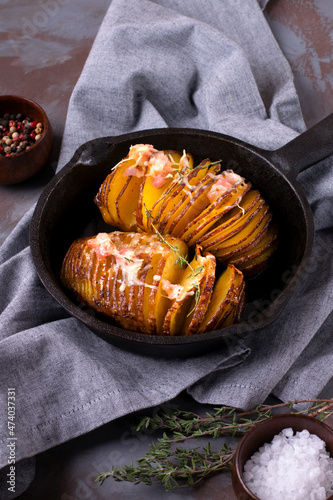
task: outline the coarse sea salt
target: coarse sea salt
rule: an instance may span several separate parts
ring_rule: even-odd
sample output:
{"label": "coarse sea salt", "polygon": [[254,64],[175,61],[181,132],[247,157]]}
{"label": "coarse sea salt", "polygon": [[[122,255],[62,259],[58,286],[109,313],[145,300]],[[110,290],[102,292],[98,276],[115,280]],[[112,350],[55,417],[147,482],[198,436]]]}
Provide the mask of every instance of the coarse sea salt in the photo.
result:
{"label": "coarse sea salt", "polygon": [[245,463],[243,474],[244,481],[249,490],[261,500],[324,500],[333,493],[333,459],[326,450],[324,442],[318,436],[311,434],[306,430],[294,433],[290,427],[282,430],[279,434],[275,435],[271,443],[266,443]]}

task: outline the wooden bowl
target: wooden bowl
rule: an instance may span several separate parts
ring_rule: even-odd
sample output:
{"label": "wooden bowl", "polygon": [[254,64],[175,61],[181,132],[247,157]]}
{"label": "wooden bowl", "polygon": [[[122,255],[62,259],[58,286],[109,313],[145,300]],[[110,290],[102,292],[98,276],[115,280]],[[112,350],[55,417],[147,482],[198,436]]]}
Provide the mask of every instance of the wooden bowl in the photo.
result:
{"label": "wooden bowl", "polygon": [[[275,435],[279,434],[284,428],[292,428],[294,432],[308,430],[311,434],[315,434],[326,443],[326,449],[333,458],[333,430],[323,422],[315,418],[302,415],[290,414],[282,414],[270,418],[254,426],[241,440],[236,450],[232,467],[232,483],[235,494],[238,500],[260,500],[247,487],[243,479],[243,472],[245,464],[258,449],[266,443],[270,443]],[[328,500],[333,500],[333,494],[325,499]]]}
{"label": "wooden bowl", "polygon": [[37,142],[28,149],[12,156],[0,156],[0,185],[6,185],[20,183],[30,178],[42,170],[48,161],[52,150],[53,140],[53,134],[51,125],[45,112],[37,103],[28,98],[17,96],[5,95],[0,97],[0,117],[7,113],[12,114],[16,114],[21,113],[35,121],[43,123],[44,128],[42,136]]}

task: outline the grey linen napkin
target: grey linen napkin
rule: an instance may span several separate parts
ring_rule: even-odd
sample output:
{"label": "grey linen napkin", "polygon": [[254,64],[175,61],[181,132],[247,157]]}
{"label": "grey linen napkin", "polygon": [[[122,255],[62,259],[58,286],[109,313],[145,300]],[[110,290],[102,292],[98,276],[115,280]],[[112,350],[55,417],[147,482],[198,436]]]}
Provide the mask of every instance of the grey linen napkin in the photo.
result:
{"label": "grey linen napkin", "polygon": [[[27,214],[0,249],[0,319],[1,445],[4,451],[9,439],[6,416],[7,388],[16,388],[16,460],[29,457],[123,415],[170,400],[186,389],[198,402],[230,405],[246,408],[260,404],[273,390],[277,396],[288,399],[316,396],[332,375],[333,349],[328,343],[332,318],[332,161],[326,161],[305,171],[300,178],[315,214],[316,226],[316,245],[309,272],[280,318],[270,327],[252,334],[229,348],[194,358],[166,360],[131,353],[105,343],[76,320],[68,317],[43,288],[33,267],[28,244],[28,229],[32,211]],[[265,1],[248,0],[113,0],[100,29],[70,101],[59,164],[59,170],[69,161],[77,147],[91,139],[155,127],[187,127],[209,129],[231,135],[266,149],[276,149],[289,141],[305,128],[289,67],[272,35],[261,10]],[[6,466],[8,456],[2,452],[0,466]],[[317,375],[308,380],[314,367]]]}

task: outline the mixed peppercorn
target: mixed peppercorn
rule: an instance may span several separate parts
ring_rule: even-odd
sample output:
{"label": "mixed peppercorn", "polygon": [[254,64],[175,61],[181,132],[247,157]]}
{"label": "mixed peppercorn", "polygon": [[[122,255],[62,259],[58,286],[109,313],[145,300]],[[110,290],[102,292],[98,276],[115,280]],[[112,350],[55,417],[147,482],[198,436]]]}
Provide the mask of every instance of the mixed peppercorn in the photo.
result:
{"label": "mixed peppercorn", "polygon": [[7,113],[0,117],[0,155],[5,156],[11,156],[22,152],[28,149],[36,143],[41,137],[44,129],[43,124],[32,120],[21,113],[17,114],[9,114]]}

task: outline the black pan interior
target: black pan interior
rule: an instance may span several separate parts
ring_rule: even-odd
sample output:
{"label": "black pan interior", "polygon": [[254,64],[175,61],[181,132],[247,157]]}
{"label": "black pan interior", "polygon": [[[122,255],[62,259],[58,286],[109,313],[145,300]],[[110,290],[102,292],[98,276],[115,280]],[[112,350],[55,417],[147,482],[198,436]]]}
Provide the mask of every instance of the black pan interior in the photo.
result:
{"label": "black pan interior", "polygon": [[[79,319],[100,336],[122,347],[151,355],[180,356],[202,353],[219,347],[248,332],[266,325],[273,321],[281,311],[299,281],[302,268],[309,255],[311,243],[311,221],[305,201],[297,183],[291,182],[257,150],[225,136],[204,131],[163,129],[130,134],[113,138],[101,138],[83,145],[76,153],[73,159],[52,180],[46,188],[37,205],[31,225],[30,239],[32,254],[37,271],[46,288],[69,313]],[[256,280],[247,282],[247,304],[242,322],[226,329],[198,336],[169,338],[143,335],[125,331],[97,317],[90,311],[83,310],[59,281],[59,272],[63,258],[71,243],[78,237],[112,229],[104,223],[94,201],[94,197],[111,168],[126,155],[130,146],[139,142],[149,143],[158,149],[186,150],[194,156],[195,164],[208,157],[213,161],[222,159],[222,169],[231,169],[243,176],[259,190],[269,204],[279,228],[279,247],[274,263]]]}

